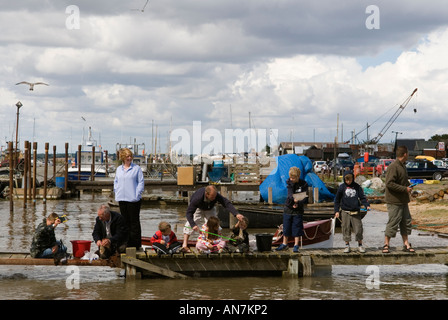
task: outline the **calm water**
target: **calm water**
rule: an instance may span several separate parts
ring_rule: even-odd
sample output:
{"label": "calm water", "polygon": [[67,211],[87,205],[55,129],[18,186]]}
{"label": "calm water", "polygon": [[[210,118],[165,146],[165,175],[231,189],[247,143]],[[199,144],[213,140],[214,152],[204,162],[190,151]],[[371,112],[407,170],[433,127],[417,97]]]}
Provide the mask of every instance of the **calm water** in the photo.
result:
{"label": "calm water", "polygon": [[[227,299],[246,300],[347,299],[372,299],[376,300],[405,299],[427,300],[448,298],[448,266],[427,264],[414,266],[378,266],[379,284],[372,287],[371,277],[372,271],[366,266],[335,266],[329,269],[319,271],[315,277],[294,279],[277,277],[198,278],[186,280],[146,279],[138,281],[125,281],[121,270],[107,267],[79,267],[79,288],[73,288],[70,278],[72,271],[66,266],[0,266],[0,299],[38,300],[42,299],[77,300],[108,299],[131,300],[204,300]],[[27,209],[22,209],[22,201],[16,201],[13,214],[9,209],[9,202],[5,201],[0,202],[0,251],[28,251],[32,237],[32,231],[50,212],[66,213],[70,221],[56,229],[57,239],[62,238],[71,250],[70,240],[90,240],[98,206],[108,200],[108,195],[95,195],[85,194],[80,199],[60,200],[49,200],[45,206],[39,200],[35,207],[29,204]],[[163,220],[176,224],[185,219],[185,206],[143,206],[141,213],[143,235],[151,236],[157,229],[158,223]],[[366,247],[378,247],[382,246],[387,213],[372,211],[363,221]],[[414,246],[448,246],[448,240],[419,231],[414,230],[410,238]],[[335,247],[343,247],[341,233],[335,235]],[[401,246],[401,239],[396,238],[392,240],[392,246]],[[177,232],[178,237],[182,237],[181,232]]]}

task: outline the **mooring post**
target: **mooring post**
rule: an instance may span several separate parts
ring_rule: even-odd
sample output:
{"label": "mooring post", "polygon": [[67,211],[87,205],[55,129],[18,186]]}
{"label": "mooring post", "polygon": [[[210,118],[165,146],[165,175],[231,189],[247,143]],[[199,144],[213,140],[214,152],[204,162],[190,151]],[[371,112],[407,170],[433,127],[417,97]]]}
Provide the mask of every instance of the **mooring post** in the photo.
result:
{"label": "mooring post", "polygon": [[[126,280],[134,280],[141,276],[141,273],[137,273],[136,267],[126,263],[125,268]],[[136,258],[136,248],[134,247],[128,247],[130,248],[126,248],[126,256],[133,258]]]}
{"label": "mooring post", "polygon": [[36,185],[37,167],[37,142],[33,142],[33,176],[32,183],[33,193],[32,197],[33,201],[33,205],[36,205]]}
{"label": "mooring post", "polygon": [[68,153],[69,145],[66,141],[65,146],[65,160],[64,184],[64,192],[67,192],[68,180]]}
{"label": "mooring post", "polygon": [[13,155],[13,143],[8,141],[9,164],[9,168],[10,166],[9,173],[9,192],[10,208],[10,212],[13,212],[14,210],[13,198],[14,178],[13,180],[14,171],[13,162],[14,164]]}
{"label": "mooring post", "polygon": [[313,263],[310,255],[302,255],[300,258],[300,259],[302,274],[303,277],[308,277],[312,276],[313,272]]}
{"label": "mooring post", "polygon": [[288,262],[288,267],[287,271],[284,271],[283,274],[284,277],[289,276],[287,277],[292,277],[294,278],[299,276],[300,272],[300,266],[299,262],[298,257],[293,257],[295,258],[290,258]]}
{"label": "mooring post", "polygon": [[81,179],[81,150],[82,146],[80,145],[78,145],[77,161],[78,167],[78,181],[82,180]]}
{"label": "mooring post", "polygon": [[44,184],[43,199],[43,203],[46,204],[47,190],[48,169],[48,160],[49,144],[47,141],[45,144],[45,155],[44,174]]}
{"label": "mooring post", "polygon": [[53,147],[53,182],[56,183],[56,150],[57,148],[55,144]]}
{"label": "mooring post", "polygon": [[91,181],[94,181],[95,179],[95,146],[92,146],[92,155],[91,172]]}
{"label": "mooring post", "polygon": [[24,165],[23,180],[22,185],[23,183],[23,208],[26,208],[27,206],[28,183],[28,157],[29,147],[29,143],[30,142],[26,141],[24,143]]}

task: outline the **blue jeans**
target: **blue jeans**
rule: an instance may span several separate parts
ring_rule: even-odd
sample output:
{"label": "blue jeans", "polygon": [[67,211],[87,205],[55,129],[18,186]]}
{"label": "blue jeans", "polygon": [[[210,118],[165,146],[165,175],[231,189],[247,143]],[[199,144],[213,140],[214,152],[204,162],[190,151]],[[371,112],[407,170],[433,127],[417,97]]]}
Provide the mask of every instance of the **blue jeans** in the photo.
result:
{"label": "blue jeans", "polygon": [[283,213],[283,232],[284,236],[291,237],[299,237],[304,235],[303,226],[303,215],[301,214],[293,214]]}
{"label": "blue jeans", "polygon": [[[52,258],[54,257],[54,253],[52,251],[52,247],[45,249],[42,253],[37,256],[36,258]],[[57,242],[56,240],[58,247],[58,251],[54,252],[57,253],[59,252],[66,253],[67,249],[67,247],[61,243],[63,242],[59,240]]]}

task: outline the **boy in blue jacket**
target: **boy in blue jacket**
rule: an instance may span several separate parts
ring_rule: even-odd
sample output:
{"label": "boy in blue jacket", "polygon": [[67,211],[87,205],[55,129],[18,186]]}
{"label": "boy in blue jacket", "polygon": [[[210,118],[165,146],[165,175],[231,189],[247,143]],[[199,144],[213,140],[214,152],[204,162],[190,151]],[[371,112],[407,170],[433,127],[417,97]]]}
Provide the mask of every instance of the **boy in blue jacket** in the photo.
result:
{"label": "boy in blue jacket", "polygon": [[361,204],[366,208],[364,209],[369,210],[370,206],[364,194],[362,187],[354,181],[354,176],[352,171],[349,170],[344,172],[344,182],[339,187],[336,194],[334,204],[335,218],[341,218],[342,233],[346,246],[344,250],[345,254],[350,252],[351,230],[352,227],[355,234],[355,239],[358,243],[359,252],[364,253],[365,251],[362,245],[363,235],[363,226],[361,220],[363,216],[360,216]]}
{"label": "boy in blue jacket", "polygon": [[304,235],[303,226],[303,219],[304,207],[308,202],[308,185],[305,180],[300,179],[301,172],[299,168],[295,167],[291,167],[289,171],[289,178],[286,182],[287,186],[287,195],[283,215],[283,243],[275,251],[288,250],[288,243],[289,237],[294,237],[294,243],[293,252],[299,252],[299,243],[300,237]]}

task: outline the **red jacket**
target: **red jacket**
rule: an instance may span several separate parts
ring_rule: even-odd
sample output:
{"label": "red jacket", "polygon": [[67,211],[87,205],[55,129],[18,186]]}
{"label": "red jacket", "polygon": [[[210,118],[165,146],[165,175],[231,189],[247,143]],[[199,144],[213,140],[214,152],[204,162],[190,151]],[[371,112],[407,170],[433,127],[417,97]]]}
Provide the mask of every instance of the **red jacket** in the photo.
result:
{"label": "red jacket", "polygon": [[[162,233],[159,229],[152,237],[151,239],[151,243],[160,243],[161,240],[163,240]],[[174,232],[172,230],[169,236],[169,240],[167,244],[166,242],[166,246],[168,246],[172,244],[173,243],[178,241],[176,236]]]}

